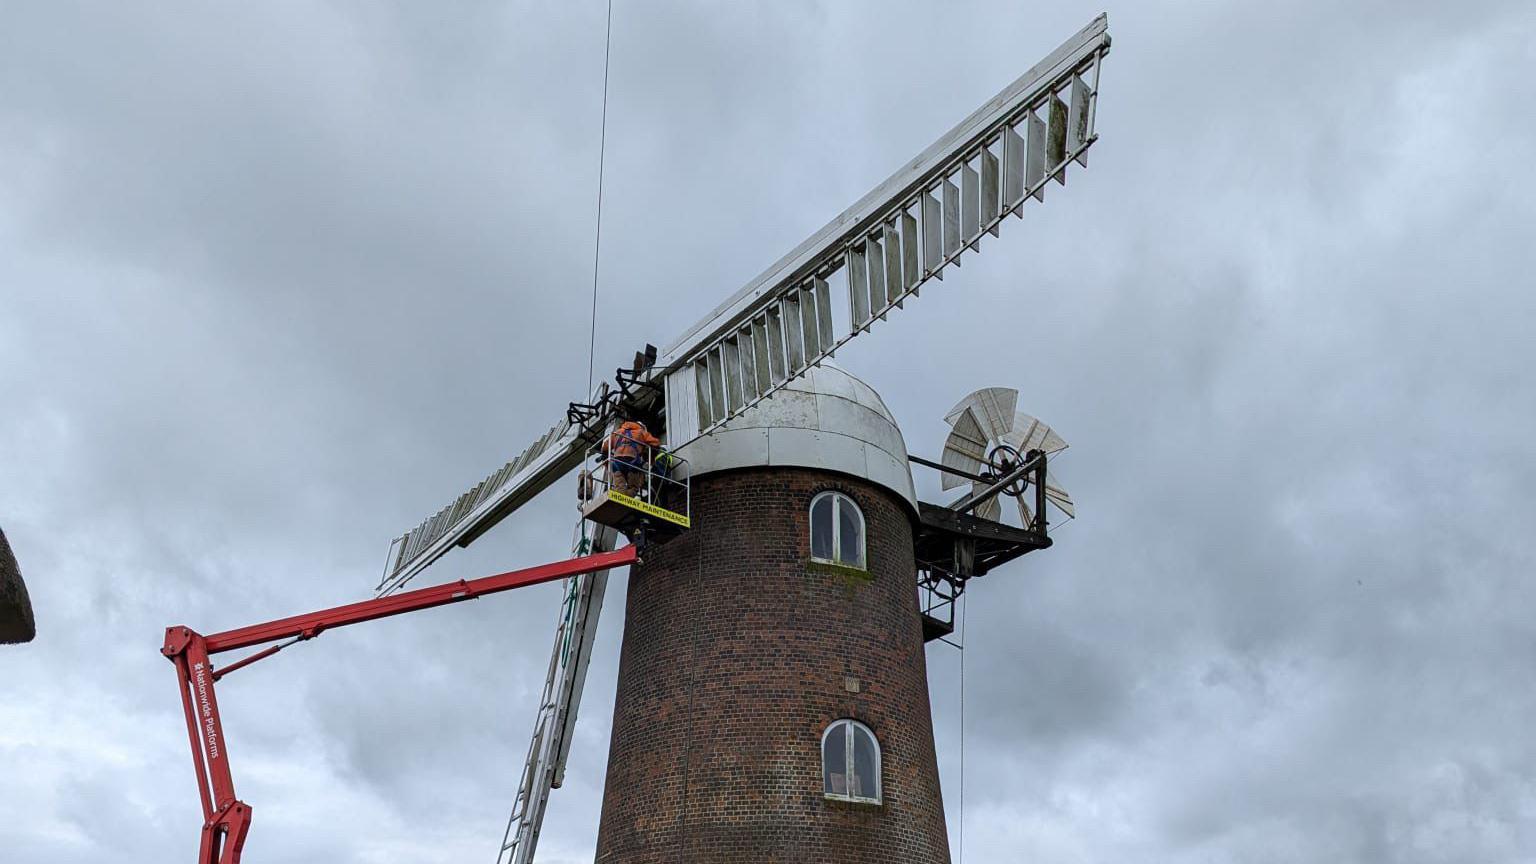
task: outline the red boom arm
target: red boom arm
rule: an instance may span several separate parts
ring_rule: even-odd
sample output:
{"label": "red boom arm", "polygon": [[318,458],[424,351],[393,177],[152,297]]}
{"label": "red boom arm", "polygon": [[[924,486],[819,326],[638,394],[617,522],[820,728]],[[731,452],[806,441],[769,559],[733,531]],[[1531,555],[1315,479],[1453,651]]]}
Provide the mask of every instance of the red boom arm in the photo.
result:
{"label": "red boom arm", "polygon": [[[198,864],[238,864],[251,819],[251,808],[236,797],[213,683],[228,673],[273,654],[295,641],[311,639],[326,630],[461,601],[484,595],[631,564],[637,560],[637,550],[630,546],[616,551],[575,558],[533,568],[435,586],[205,636],[183,626],[167,627],[162,653],[176,666],[205,819],[201,836]],[[279,640],[289,639],[215,671],[209,655]]]}

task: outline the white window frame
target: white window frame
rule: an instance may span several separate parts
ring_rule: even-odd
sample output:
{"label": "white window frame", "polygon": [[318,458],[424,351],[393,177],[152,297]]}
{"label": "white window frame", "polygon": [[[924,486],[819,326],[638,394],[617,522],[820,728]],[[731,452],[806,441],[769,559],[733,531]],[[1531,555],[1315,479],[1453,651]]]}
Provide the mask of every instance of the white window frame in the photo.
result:
{"label": "white window frame", "polygon": [[[867,570],[867,525],[861,509],[851,496],[836,490],[826,490],[812,497],[808,511],[808,537],[812,551],[811,560],[836,566],[848,567],[860,570]],[[818,502],[829,496],[832,500],[832,554],[830,558],[817,557],[814,552],[815,548],[814,536],[815,528],[814,512]],[[851,507],[856,515],[859,528],[858,562],[852,563],[838,560],[838,555],[841,548],[840,536],[841,526],[840,511],[843,506]]]}
{"label": "white window frame", "polygon": [[[883,760],[879,739],[868,726],[853,718],[841,718],[829,724],[822,735],[820,748],[821,764],[821,777],[824,797],[828,799],[869,804],[881,804],[883,800],[882,766]],[[852,784],[846,779],[854,773],[854,747],[855,733],[860,730],[867,734],[874,747],[874,793],[872,797],[833,793],[827,790],[826,742],[829,735],[840,726],[848,727],[844,737],[845,755],[845,788],[851,788]]]}

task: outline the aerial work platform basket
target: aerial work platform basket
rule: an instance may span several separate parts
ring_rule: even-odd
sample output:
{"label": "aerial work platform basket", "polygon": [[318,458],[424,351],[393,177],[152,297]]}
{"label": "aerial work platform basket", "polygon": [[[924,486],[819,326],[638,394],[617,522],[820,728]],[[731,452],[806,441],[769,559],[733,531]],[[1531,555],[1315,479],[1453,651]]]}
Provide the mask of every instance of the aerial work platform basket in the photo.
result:
{"label": "aerial work platform basket", "polygon": [[596,446],[589,452],[578,478],[578,504],[584,518],[613,528],[628,535],[642,530],[654,537],[670,536],[690,527],[691,493],[686,462],[664,448],[634,442],[635,455],[613,455]]}

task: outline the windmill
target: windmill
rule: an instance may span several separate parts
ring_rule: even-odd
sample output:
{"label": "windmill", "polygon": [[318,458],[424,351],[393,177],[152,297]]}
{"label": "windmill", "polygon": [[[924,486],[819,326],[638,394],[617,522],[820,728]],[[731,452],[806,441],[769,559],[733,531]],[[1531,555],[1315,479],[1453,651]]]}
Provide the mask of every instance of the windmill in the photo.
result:
{"label": "windmill", "polygon": [[[233,795],[212,686],[219,677],[323,629],[551,580],[567,578],[545,685],[498,862],[532,862],[550,792],[561,785],[610,568],[631,565],[613,732],[598,840],[598,861],[821,860],[842,851],[877,860],[948,862],[922,645],[953,631],[953,602],[970,579],[1030,551],[1048,547],[1046,504],[1071,514],[1072,501],[1048,473],[1047,460],[1065,445],[1055,433],[1015,409],[1017,393],[999,387],[976,392],[949,414],[951,432],[940,463],[909,455],[899,427],[876,392],[829,360],[847,343],[900,311],[1033,201],[1043,202],[1048,184],[1065,185],[1070,164],[1088,165],[1103,60],[1111,45],[1102,14],[887,179],[660,350],[648,346],[516,456],[392,542],[372,601],[205,637],[187,628],[169,628],[164,653],[176,663],[205,806],[204,860],[235,861],[249,823],[249,809]],[[467,545],[578,467],[580,520],[570,561],[427,589],[401,590],[453,547]],[[601,448],[621,418],[641,418],[663,441],[644,469],[643,489],[615,482],[624,469]],[[917,500],[910,464],[944,471],[945,488],[972,484],[960,500],[942,505]],[[207,655],[279,639],[287,640],[216,671]],[[1000,495],[1017,500],[1021,525],[1000,523]]]}

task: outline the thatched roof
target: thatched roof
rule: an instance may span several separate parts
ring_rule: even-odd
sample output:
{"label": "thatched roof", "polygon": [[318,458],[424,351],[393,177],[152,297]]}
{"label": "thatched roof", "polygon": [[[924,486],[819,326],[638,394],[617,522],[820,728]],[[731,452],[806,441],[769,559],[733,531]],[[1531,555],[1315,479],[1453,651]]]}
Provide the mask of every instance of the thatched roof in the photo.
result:
{"label": "thatched roof", "polygon": [[0,530],[0,643],[30,642],[35,636],[35,623],[29,597],[17,563],[2,530]]}

